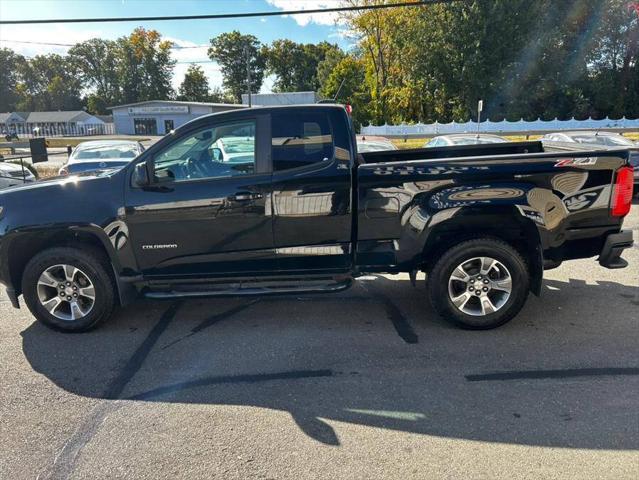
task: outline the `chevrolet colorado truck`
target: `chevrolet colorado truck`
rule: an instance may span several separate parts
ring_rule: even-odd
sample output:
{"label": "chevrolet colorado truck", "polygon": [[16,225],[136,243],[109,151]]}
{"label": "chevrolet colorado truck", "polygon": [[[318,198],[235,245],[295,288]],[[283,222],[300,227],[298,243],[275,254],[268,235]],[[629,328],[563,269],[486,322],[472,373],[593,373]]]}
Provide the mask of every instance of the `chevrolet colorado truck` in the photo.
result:
{"label": "chevrolet colorado truck", "polygon": [[243,109],[200,117],[175,130],[119,170],[107,169],[19,186],[0,192],[0,278],[14,307],[19,307],[20,294],[34,316],[49,327],[66,332],[85,331],[108,319],[116,308],[140,297],[163,299],[191,297],[334,292],[348,288],[357,277],[366,274],[407,272],[414,285],[417,272],[426,272],[429,298],[439,314],[465,328],[492,329],[512,319],[521,309],[529,293],[540,294],[544,269],[555,267],[565,260],[598,256],[598,263],[605,268],[622,268],[628,264],[619,255],[633,243],[631,231],[622,231],[622,223],[631,206],[633,174],[626,150],[586,151],[546,151],[539,141],[376,152],[358,154],[352,122],[345,108],[337,104]]}

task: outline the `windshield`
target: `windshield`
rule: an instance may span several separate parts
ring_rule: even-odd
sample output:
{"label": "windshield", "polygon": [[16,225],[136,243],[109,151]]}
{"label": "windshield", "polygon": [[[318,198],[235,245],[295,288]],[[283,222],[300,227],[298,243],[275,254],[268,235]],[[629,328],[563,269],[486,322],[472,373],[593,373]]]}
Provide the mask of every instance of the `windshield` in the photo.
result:
{"label": "windshield", "polygon": [[396,149],[394,145],[392,144],[380,142],[358,142],[357,147],[359,152],[361,153],[377,151],[392,150]]}
{"label": "windshield", "polygon": [[462,138],[452,138],[451,140],[454,145],[466,145],[483,144],[502,143],[506,143],[506,140],[498,137],[466,137]]}
{"label": "windshield", "polygon": [[89,147],[76,150],[72,156],[72,160],[115,160],[122,159],[127,160],[135,158],[138,153],[136,146],[132,145],[112,145],[106,146],[101,146]]}
{"label": "windshield", "polygon": [[592,144],[610,146],[617,146],[630,147],[635,146],[633,142],[621,136],[601,135],[578,135],[573,137],[574,140],[579,143]]}

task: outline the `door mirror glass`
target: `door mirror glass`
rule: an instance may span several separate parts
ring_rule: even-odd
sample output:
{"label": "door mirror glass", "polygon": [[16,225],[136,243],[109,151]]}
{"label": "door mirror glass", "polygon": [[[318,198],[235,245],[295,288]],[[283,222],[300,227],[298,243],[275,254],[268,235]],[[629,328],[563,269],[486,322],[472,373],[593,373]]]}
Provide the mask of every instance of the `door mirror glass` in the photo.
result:
{"label": "door mirror glass", "polygon": [[148,186],[150,182],[149,181],[147,166],[145,162],[140,163],[136,164],[133,175],[132,181],[135,186],[140,187]]}

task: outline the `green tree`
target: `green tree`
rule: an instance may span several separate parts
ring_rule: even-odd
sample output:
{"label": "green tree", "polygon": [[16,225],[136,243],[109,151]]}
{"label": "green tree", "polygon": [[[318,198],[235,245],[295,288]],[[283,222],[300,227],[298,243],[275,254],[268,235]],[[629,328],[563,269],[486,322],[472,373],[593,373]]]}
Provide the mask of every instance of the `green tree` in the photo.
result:
{"label": "green tree", "polygon": [[118,104],[121,96],[121,88],[120,79],[118,75],[120,54],[117,41],[95,38],[75,45],[68,51],[69,59],[78,70],[85,89],[91,90],[91,94],[88,98],[88,108],[92,113],[101,114],[108,113],[107,107]]}
{"label": "green tree", "polygon": [[20,70],[25,61],[24,57],[15,53],[13,50],[6,48],[0,48],[0,112],[9,112],[15,110],[15,106],[19,99],[17,87],[20,80],[19,75]]}
{"label": "green tree", "polygon": [[327,51],[323,60],[318,65],[316,74],[320,92],[325,89],[326,82],[337,65],[347,55],[340,49],[332,49]]}
{"label": "green tree", "polygon": [[55,54],[39,55],[23,63],[19,68],[20,82],[15,89],[20,96],[15,108],[20,111],[77,110],[82,107],[81,92],[82,87],[80,77],[73,65],[68,58]]}
{"label": "green tree", "polygon": [[233,31],[228,33],[224,33],[210,40],[211,47],[207,50],[210,59],[215,61],[220,65],[223,76],[223,87],[233,96],[236,101],[241,102],[241,94],[247,92],[247,55],[251,79],[251,92],[258,93],[262,85],[265,68],[265,60],[261,48],[261,44],[254,35],[244,35],[237,31]]}
{"label": "green tree", "polygon": [[220,86],[216,86],[211,89],[209,96],[209,101],[216,103],[235,103],[235,98],[226,91],[219,87]]}
{"label": "green tree", "polygon": [[204,102],[209,100],[209,93],[208,80],[201,66],[194,64],[190,64],[185,74],[185,76],[179,88],[179,92],[178,99],[186,101],[195,101]]}
{"label": "green tree", "polygon": [[369,106],[371,98],[370,93],[366,85],[365,78],[366,74],[364,61],[353,56],[345,55],[331,70],[326,79],[320,91],[321,95],[327,98],[335,98],[336,102],[351,105],[353,110],[353,119],[357,127],[370,121],[370,113]]}
{"label": "green tree", "polygon": [[270,46],[263,47],[263,53],[266,60],[267,73],[276,75],[274,90],[283,92],[288,91],[315,91],[321,86],[317,76],[318,65],[324,60],[329,53],[342,52],[337,46],[324,41],[317,44],[300,44],[287,39],[275,40]]}

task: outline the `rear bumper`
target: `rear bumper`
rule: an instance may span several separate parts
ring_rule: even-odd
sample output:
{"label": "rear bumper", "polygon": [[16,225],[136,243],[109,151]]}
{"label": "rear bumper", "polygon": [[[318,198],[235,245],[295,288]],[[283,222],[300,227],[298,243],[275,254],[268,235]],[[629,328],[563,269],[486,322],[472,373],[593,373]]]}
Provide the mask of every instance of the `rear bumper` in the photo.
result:
{"label": "rear bumper", "polygon": [[631,230],[622,230],[621,232],[607,235],[605,242],[598,259],[600,266],[612,269],[624,268],[629,264],[624,260],[620,256],[624,249],[629,248],[633,245],[633,236]]}

